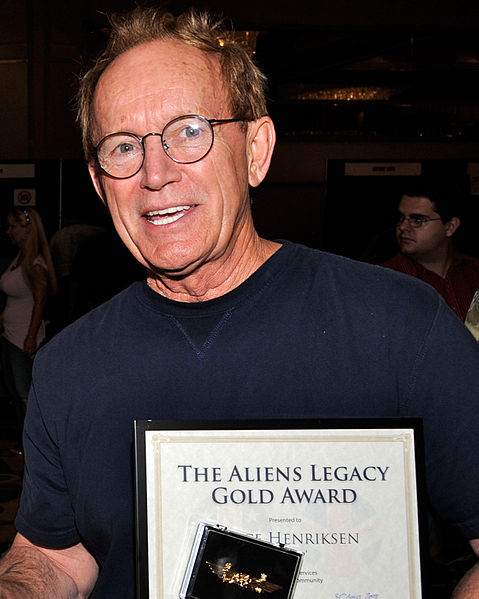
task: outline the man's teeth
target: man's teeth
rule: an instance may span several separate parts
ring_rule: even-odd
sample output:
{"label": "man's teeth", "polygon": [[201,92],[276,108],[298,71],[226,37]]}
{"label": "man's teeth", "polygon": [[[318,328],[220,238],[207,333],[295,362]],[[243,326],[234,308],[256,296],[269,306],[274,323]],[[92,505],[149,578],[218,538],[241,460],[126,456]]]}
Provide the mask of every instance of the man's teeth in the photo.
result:
{"label": "man's teeth", "polygon": [[154,225],[165,225],[174,222],[182,217],[189,210],[191,206],[178,206],[156,211],[151,211],[145,214],[147,221]]}

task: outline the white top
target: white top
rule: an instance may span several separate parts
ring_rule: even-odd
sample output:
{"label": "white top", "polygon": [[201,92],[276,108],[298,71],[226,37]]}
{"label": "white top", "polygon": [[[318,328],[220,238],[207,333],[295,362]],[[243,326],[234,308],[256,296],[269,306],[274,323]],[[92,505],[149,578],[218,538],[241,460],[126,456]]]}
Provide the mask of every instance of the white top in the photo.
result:
{"label": "white top", "polygon": [[[11,343],[23,350],[25,339],[27,335],[30,324],[34,302],[33,295],[24,277],[22,267],[11,269],[15,263],[15,259],[9,267],[0,278],[0,288],[7,296],[5,308],[3,314],[3,336]],[[45,337],[45,325],[43,319],[37,334],[37,348]],[[37,256],[34,262],[35,265],[39,264],[47,270],[47,266],[42,256]]]}

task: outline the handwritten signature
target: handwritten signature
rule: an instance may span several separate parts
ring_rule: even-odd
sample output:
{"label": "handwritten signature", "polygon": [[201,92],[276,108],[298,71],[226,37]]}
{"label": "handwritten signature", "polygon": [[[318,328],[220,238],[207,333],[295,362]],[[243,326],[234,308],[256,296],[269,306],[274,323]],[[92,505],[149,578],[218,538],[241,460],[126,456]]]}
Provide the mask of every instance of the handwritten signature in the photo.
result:
{"label": "handwritten signature", "polygon": [[380,594],[378,593],[369,593],[369,592],[365,594],[361,594],[339,593],[335,593],[335,599],[380,599]]}

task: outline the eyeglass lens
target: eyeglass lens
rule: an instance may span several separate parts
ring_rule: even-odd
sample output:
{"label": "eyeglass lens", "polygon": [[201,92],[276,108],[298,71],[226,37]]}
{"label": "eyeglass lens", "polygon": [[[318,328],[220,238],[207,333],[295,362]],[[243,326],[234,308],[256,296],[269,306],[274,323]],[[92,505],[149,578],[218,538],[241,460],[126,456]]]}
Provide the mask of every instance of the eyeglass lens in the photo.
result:
{"label": "eyeglass lens", "polygon": [[206,118],[196,115],[176,118],[167,124],[161,134],[149,133],[142,138],[130,133],[115,133],[104,138],[100,143],[97,149],[97,156],[101,168],[110,175],[117,178],[126,178],[134,175],[142,168],[144,157],[144,146],[146,138],[150,136],[161,136],[163,149],[172,160],[181,163],[191,163],[201,160],[211,149],[213,142],[213,128]]}
{"label": "eyeglass lens", "polygon": [[438,218],[431,218],[427,216],[413,214],[408,216],[401,214],[397,214],[396,224],[399,225],[403,224],[404,222],[408,223],[411,227],[418,228],[422,226],[422,225],[431,221],[440,220],[442,219]]}

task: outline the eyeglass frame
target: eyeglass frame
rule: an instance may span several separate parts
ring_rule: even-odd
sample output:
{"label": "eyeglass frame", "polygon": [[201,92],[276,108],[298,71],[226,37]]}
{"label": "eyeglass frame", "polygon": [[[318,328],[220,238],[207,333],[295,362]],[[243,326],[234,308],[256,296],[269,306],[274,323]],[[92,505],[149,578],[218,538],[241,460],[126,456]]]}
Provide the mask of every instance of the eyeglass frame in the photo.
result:
{"label": "eyeglass frame", "polygon": [[[435,221],[442,220],[441,216],[437,218],[432,218],[425,215],[419,215],[421,214],[413,215],[404,215],[399,213],[396,218],[396,228],[405,222],[407,222],[412,228],[420,228],[424,225],[430,222]],[[414,221],[410,219],[416,219]]]}
{"label": "eyeglass frame", "polygon": [[[194,114],[188,114],[176,117],[165,124],[162,132],[150,132],[141,137],[134,133],[126,131],[120,131],[109,134],[102,138],[94,148],[96,161],[98,166],[105,174],[114,179],[122,180],[130,178],[134,176],[140,171],[144,164],[146,150],[144,141],[147,137],[154,136],[160,136],[163,150],[168,157],[176,163],[181,164],[192,164],[198,162],[207,156],[214,144],[214,130],[213,125],[237,122],[247,122],[247,119],[241,118],[219,119],[208,119],[202,115]],[[211,130],[211,142],[210,146],[203,156],[194,160],[185,162],[176,159],[168,153],[168,146],[163,140],[163,133],[168,126],[175,122],[187,118],[198,118],[207,123]],[[98,155],[98,150],[104,141],[116,135],[129,135],[138,140],[142,148],[142,160],[138,169],[130,175],[123,177],[112,175],[101,165]]]}

